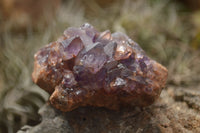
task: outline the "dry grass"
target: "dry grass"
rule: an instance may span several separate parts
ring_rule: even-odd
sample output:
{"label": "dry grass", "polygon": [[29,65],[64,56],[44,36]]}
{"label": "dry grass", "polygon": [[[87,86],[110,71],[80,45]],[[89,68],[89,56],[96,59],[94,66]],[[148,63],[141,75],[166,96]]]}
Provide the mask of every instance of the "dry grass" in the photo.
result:
{"label": "dry grass", "polygon": [[48,94],[40,89],[32,83],[31,76],[33,65],[33,54],[42,46],[54,40],[61,35],[65,28],[69,26],[79,26],[85,22],[88,22],[95,26],[99,30],[111,29],[111,31],[121,31],[126,33],[133,39],[141,45],[150,56],[168,67],[169,71],[169,77],[168,84],[171,84],[181,86],[197,85],[200,80],[200,69],[198,65],[200,64],[199,55],[198,51],[192,50],[189,45],[188,45],[194,32],[192,24],[188,20],[191,14],[189,13],[180,12],[178,5],[169,1],[161,0],[152,1],[144,0],[133,1],[129,0],[112,3],[110,5],[103,8],[94,2],[83,0],[83,2],[67,2],[60,8],[56,19],[50,22],[49,26],[34,33],[31,29],[28,29],[26,33],[21,34],[12,32],[8,26],[1,29],[0,70],[0,80],[1,78],[0,87],[0,133],[5,131],[11,133],[15,132],[20,127],[25,124],[32,125],[40,121],[37,111],[48,99]]}

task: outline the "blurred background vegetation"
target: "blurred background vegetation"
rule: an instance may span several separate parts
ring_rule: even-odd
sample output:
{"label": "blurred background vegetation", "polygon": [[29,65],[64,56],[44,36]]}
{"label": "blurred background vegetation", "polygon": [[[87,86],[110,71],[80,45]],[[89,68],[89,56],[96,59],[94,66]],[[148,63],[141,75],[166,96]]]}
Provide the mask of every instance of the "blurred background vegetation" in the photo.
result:
{"label": "blurred background vegetation", "polygon": [[25,0],[0,0],[0,133],[10,132],[11,133],[15,132],[22,126],[27,124],[32,126],[39,123],[41,119],[37,112],[40,107],[47,101],[49,95],[37,86],[33,84],[31,77],[33,66],[33,55],[38,49],[61,36],[64,30],[70,26],[79,26],[86,22],[90,23],[100,31],[110,29],[112,32],[119,31],[126,33],[142,47],[147,53],[151,57],[167,67],[169,71],[169,76],[167,86],[200,87],[200,4],[200,0],[75,0]]}

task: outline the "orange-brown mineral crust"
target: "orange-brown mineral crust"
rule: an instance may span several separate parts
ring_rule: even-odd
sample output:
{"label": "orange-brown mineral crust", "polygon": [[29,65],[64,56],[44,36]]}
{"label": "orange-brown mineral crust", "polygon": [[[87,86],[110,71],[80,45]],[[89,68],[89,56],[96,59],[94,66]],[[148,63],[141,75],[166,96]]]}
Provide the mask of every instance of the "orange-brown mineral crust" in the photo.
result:
{"label": "orange-brown mineral crust", "polygon": [[64,31],[64,35],[58,39],[58,40],[47,45],[35,54],[34,70],[32,76],[34,82],[44,90],[51,94],[50,99],[51,104],[56,108],[62,111],[70,111],[81,106],[90,106],[105,107],[111,109],[117,109],[121,106],[133,105],[134,106],[147,106],[153,103],[159,96],[163,87],[164,87],[166,82],[168,73],[165,67],[148,57],[138,44],[133,41],[125,34],[118,32],[111,34],[109,30],[103,32],[99,32],[93,28],[94,27],[87,23],[79,28],[71,27]]}

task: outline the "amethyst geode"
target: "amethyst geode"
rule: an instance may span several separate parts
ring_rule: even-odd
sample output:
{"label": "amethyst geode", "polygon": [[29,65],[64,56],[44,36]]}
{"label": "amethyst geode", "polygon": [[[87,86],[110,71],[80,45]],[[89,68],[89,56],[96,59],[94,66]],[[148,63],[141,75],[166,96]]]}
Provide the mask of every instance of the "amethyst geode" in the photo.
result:
{"label": "amethyst geode", "polygon": [[56,41],[49,44],[38,51],[35,55],[34,71],[32,75],[34,82],[43,89],[51,94],[50,98],[50,102],[53,106],[62,111],[70,111],[80,106],[92,106],[105,107],[111,109],[117,109],[122,106],[132,105],[139,106],[146,106],[152,104],[159,96],[162,89],[165,85],[168,73],[166,68],[161,65],[147,56],[140,46],[123,33],[118,32],[111,34],[109,30],[102,32],[96,31],[91,25],[86,23],[79,28],[71,27],[64,31],[64,35]]}

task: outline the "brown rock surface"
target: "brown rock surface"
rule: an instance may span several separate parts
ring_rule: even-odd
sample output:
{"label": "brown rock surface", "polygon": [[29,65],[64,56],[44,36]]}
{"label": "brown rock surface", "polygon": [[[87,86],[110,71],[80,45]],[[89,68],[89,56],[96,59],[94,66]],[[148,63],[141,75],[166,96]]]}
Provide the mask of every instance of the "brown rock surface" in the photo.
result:
{"label": "brown rock surface", "polygon": [[[71,112],[63,113],[53,108],[47,104],[42,108],[40,109],[39,113],[42,117],[41,123],[33,127],[27,126],[23,127],[18,133],[23,133],[27,132],[34,133],[40,132],[47,133],[55,133],[53,132],[62,133],[66,132],[71,133],[108,133],[106,132],[115,133],[200,133],[200,118],[198,105],[192,106],[191,107],[189,103],[196,99],[195,104],[200,102],[199,89],[185,89],[181,88],[177,89],[170,87],[166,90],[163,90],[160,100],[152,106],[145,108],[121,108],[120,111],[114,111],[108,110],[104,108],[99,108],[89,107],[79,108]],[[192,100],[187,100],[191,98]]]}

